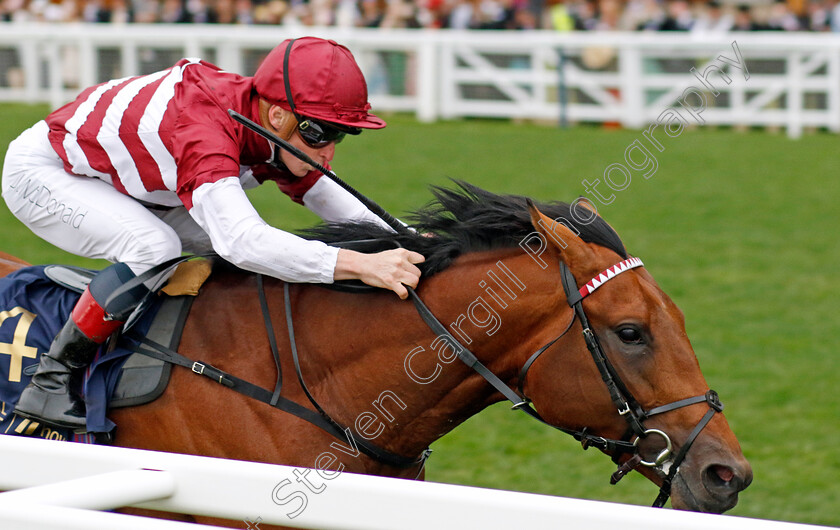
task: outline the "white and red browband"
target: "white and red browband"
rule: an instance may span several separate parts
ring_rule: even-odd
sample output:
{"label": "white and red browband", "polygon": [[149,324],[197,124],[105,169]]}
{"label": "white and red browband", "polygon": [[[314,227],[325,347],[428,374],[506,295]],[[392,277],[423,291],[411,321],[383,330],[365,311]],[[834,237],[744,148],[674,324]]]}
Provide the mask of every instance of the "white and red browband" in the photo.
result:
{"label": "white and red browband", "polygon": [[604,283],[622,273],[634,268],[643,266],[642,260],[636,257],[631,257],[608,268],[592,279],[579,289],[579,293],[583,299],[593,292]]}

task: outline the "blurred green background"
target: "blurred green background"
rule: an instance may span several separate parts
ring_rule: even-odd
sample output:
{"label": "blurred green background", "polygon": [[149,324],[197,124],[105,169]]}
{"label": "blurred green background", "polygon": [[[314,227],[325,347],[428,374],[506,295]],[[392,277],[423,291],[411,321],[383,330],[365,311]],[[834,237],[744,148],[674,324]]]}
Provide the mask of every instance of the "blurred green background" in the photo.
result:
{"label": "blurred green background", "polygon": [[[743,493],[732,515],[840,526],[840,455],[835,446],[840,440],[840,357],[835,350],[840,329],[837,227],[840,220],[837,137],[815,132],[796,140],[768,132],[703,129],[685,130],[678,138],[661,137],[664,152],[653,151],[660,167],[648,180],[635,171],[630,186],[599,212],[618,230],[631,254],[637,255],[686,315],[688,331],[706,378],[726,404],[726,415],[756,473],[753,485]],[[421,124],[406,116],[394,115],[384,131],[363,133],[340,144],[333,166],[336,173],[398,217],[430,201],[429,185],[450,185],[450,178],[463,179],[495,192],[523,194],[539,199],[571,201],[585,191],[581,181],[602,178],[606,166],[623,161],[625,149],[642,133],[583,125],[563,130],[552,126],[481,120]],[[614,465],[597,451],[583,452],[573,439],[497,405],[468,421],[434,445],[427,480],[647,505],[655,498],[656,487],[636,474],[612,487],[607,482]],[[71,256],[47,245],[34,236],[1,205],[0,210],[0,249],[35,263],[61,262],[92,266],[104,265]],[[275,187],[267,186],[249,193],[267,222],[290,230],[318,222],[308,211],[289,202]],[[41,106],[0,105],[0,152],[22,130],[46,115],[48,109]]]}

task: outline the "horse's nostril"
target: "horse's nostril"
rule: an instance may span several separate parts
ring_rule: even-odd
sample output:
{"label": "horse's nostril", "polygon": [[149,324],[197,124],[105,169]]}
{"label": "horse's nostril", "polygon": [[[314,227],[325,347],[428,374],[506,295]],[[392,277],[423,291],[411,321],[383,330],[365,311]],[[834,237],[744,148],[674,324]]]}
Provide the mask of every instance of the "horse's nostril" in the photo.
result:
{"label": "horse's nostril", "polygon": [[724,482],[730,482],[734,476],[734,473],[732,469],[725,466],[717,465],[712,466],[712,471]]}
{"label": "horse's nostril", "polygon": [[740,479],[732,468],[724,465],[711,465],[706,470],[704,474],[704,481],[708,489],[723,494],[727,494],[737,492],[741,490],[743,481]]}

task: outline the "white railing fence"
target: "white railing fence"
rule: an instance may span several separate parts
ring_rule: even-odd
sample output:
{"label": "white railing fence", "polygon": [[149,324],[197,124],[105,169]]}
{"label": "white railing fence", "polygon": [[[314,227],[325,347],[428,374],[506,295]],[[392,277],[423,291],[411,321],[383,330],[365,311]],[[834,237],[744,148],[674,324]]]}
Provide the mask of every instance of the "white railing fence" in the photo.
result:
{"label": "white railing fence", "polygon": [[529,529],[584,528],[592,530],[777,530],[817,530],[825,527],[677,511],[478,488],[280,466],[257,463],[0,435],[0,490],[11,490],[0,494],[0,529],[47,529],[195,529],[208,527],[98,511],[127,506],[232,519],[250,530],[258,530],[261,524],[278,524],[304,528],[378,530],[409,530],[482,528],[487,530],[517,528],[525,521]]}
{"label": "white railing fence", "polygon": [[[633,129],[664,122],[663,112],[672,107],[681,110],[679,118],[687,123],[785,128],[793,138],[810,128],[840,132],[840,35],[799,33],[736,33],[717,35],[600,32],[391,30],[356,28],[293,28],[274,26],[142,25],[49,25],[0,23],[0,101],[46,102],[56,107],[73,98],[83,88],[115,77],[148,73],[167,67],[183,56],[200,57],[231,71],[251,75],[266,52],[283,39],[309,34],[335,39],[353,49],[367,77],[375,110],[413,112],[421,121],[463,117],[490,117],[541,120],[564,124],[580,122],[614,122]],[[745,68],[739,68],[738,51],[743,57]]]}

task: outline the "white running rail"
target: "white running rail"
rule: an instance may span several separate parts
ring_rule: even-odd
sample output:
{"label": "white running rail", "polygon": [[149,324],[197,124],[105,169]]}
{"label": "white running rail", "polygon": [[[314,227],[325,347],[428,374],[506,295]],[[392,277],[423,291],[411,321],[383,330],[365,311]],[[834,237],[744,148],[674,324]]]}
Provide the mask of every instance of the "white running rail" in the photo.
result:
{"label": "white running rail", "polygon": [[590,530],[815,530],[823,527],[564,498],[453,485],[312,470],[257,463],[0,435],[0,490],[11,490],[0,494],[0,529],[137,529],[152,530],[212,528],[101,511],[128,505],[177,513],[198,514],[229,519],[250,530],[259,530],[261,524],[278,524],[304,528],[378,530],[411,530],[480,528],[486,530],[517,528],[526,520],[528,529],[586,528]]}

